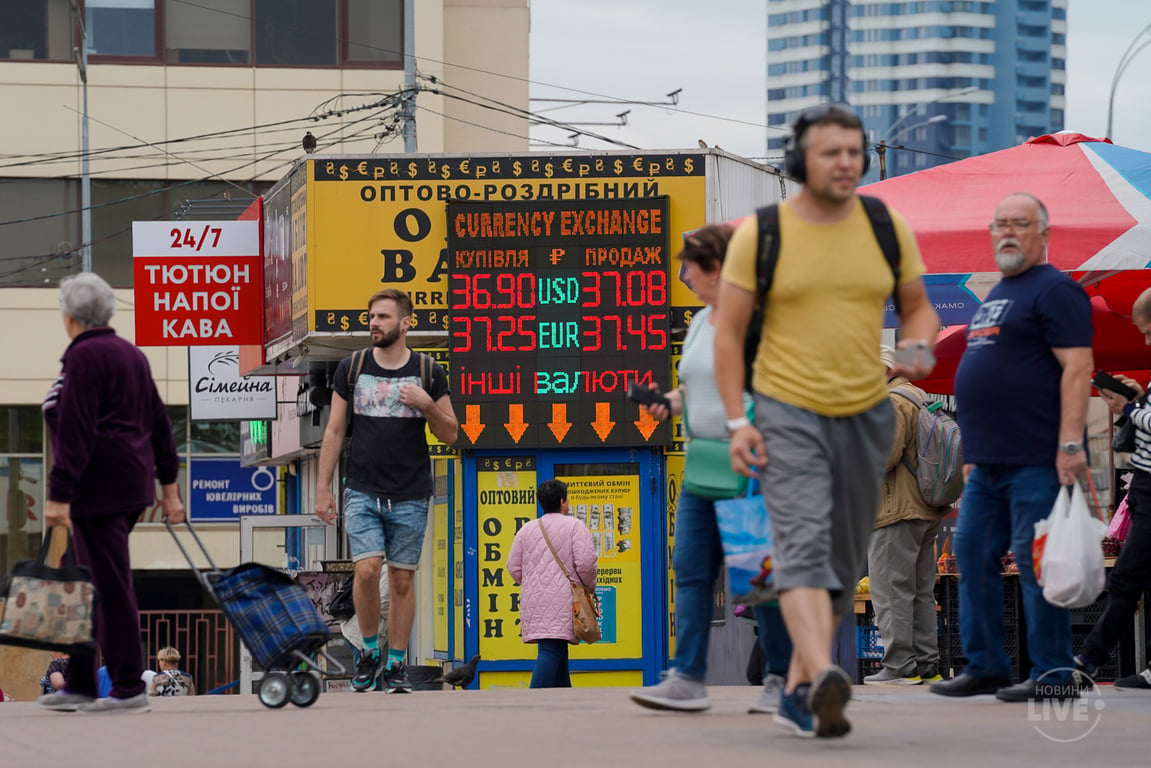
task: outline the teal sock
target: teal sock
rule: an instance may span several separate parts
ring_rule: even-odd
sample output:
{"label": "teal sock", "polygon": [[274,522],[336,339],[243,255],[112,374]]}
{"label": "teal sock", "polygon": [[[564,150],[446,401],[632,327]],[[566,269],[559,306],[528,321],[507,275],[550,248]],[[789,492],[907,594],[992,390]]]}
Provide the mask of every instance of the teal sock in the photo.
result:
{"label": "teal sock", "polygon": [[364,637],[365,652],[369,655],[378,658],[380,654],[379,641],[378,634],[370,637]]}
{"label": "teal sock", "polygon": [[406,649],[397,650],[393,648],[389,648],[386,669],[391,670],[402,664],[406,656]]}

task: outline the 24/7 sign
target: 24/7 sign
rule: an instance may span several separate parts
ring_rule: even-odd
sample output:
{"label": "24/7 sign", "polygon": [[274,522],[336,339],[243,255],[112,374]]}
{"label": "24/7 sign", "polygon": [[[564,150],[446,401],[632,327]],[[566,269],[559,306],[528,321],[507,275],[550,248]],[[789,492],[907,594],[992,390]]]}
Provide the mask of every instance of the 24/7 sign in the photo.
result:
{"label": "24/7 sign", "polygon": [[180,346],[234,344],[262,344],[261,306],[262,284],[259,221],[221,221],[217,222],[133,222],[136,343],[142,346]]}

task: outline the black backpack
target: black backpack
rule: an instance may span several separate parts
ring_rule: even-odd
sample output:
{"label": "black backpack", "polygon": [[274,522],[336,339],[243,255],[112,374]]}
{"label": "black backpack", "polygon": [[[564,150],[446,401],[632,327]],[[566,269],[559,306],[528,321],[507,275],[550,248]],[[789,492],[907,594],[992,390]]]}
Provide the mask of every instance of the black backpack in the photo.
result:
{"label": "black backpack", "polygon": [[[756,290],[757,302],[744,343],[745,377],[745,389],[751,392],[754,362],[760,345],[764,308],[772,283],[780,252],[780,235],[778,203],[757,210],[756,214],[760,239],[757,251],[757,277]],[[860,199],[870,222],[875,236],[894,276],[895,286],[893,293],[896,315],[900,313],[898,286],[901,274],[901,252],[893,222],[885,204],[878,198],[860,195]]]}

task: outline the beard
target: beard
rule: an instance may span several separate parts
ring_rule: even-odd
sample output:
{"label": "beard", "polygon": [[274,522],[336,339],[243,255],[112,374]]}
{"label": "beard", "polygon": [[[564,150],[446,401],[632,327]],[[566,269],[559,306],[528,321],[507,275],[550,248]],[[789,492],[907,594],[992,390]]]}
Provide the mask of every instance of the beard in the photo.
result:
{"label": "beard", "polygon": [[401,333],[400,329],[397,325],[391,332],[382,330],[381,329],[379,338],[373,337],[373,346],[379,348],[387,348],[393,345],[400,339]]}
{"label": "beard", "polygon": [[[1021,244],[1012,238],[1006,238],[999,243],[995,253],[995,259],[997,267],[1003,272],[1013,272],[1019,269],[1023,264],[1025,257],[1021,249]],[[1013,252],[1005,252],[1005,246],[1013,246],[1017,249]]]}

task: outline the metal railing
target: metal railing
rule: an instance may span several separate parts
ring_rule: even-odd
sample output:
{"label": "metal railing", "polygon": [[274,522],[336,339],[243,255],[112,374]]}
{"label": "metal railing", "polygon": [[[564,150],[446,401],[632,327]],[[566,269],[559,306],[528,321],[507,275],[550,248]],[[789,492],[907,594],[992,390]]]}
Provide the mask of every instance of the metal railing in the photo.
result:
{"label": "metal railing", "polygon": [[181,653],[180,667],[192,676],[198,694],[221,693],[237,693],[240,675],[238,638],[220,610],[175,610],[171,611],[140,611],[141,642],[145,650],[145,667],[158,671],[156,652],[169,645],[175,648]]}

